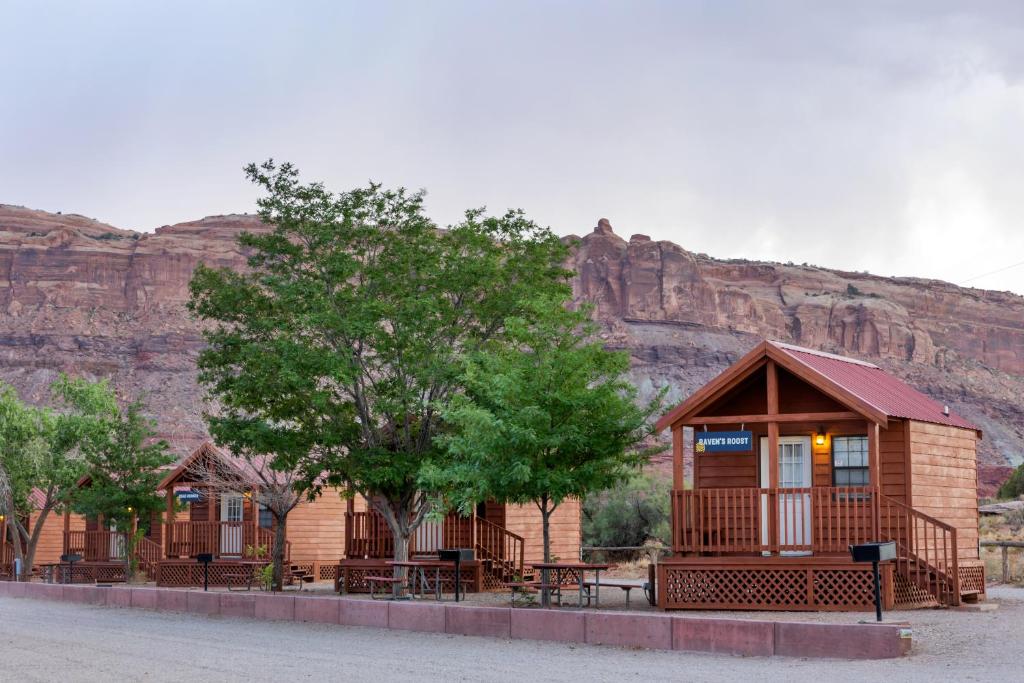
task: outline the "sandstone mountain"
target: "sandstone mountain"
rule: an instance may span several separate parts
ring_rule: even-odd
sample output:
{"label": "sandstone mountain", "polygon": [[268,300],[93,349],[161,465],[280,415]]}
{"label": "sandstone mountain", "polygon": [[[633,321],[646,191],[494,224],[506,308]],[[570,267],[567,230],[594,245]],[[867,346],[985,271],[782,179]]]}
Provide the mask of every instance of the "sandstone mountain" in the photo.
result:
{"label": "sandstone mountain", "polygon": [[[607,344],[631,352],[633,378],[645,394],[667,384],[673,401],[684,397],[766,337],[866,359],[882,366],[974,421],[982,428],[980,479],[988,492],[1024,454],[1024,297],[915,278],[887,278],[809,266],[716,259],[638,234],[623,240],[603,218],[592,232],[583,237],[572,256],[577,298],[595,301]],[[239,231],[260,229],[258,218],[248,215],[215,216],[141,233],[119,229],[87,218],[0,205],[0,380],[14,384],[30,401],[45,402],[47,385],[60,371],[110,377],[124,397],[142,395],[175,449],[184,452],[204,439],[202,390],[196,386],[194,360],[202,344],[198,325],[185,310],[190,274],[200,260],[212,266],[239,265],[245,260],[234,240]]]}

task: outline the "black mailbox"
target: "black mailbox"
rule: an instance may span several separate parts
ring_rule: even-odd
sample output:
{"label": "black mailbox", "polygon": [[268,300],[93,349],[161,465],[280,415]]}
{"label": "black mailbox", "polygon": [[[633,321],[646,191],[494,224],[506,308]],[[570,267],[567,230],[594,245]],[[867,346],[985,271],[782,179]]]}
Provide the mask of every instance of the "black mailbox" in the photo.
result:
{"label": "black mailbox", "polygon": [[858,562],[879,562],[896,559],[896,551],[895,542],[876,542],[850,545],[850,551],[853,561]]}
{"label": "black mailbox", "polygon": [[461,563],[464,561],[471,561],[475,560],[475,551],[471,548],[457,548],[453,549],[438,549],[438,558],[442,561],[453,561],[455,565],[455,601],[458,602],[460,598],[461,588]]}
{"label": "black mailbox", "polygon": [[69,568],[67,574],[62,576],[63,580],[63,583],[74,583],[73,572],[73,564],[82,560],[82,555],[78,554],[64,554],[60,556],[61,563],[67,563]]}
{"label": "black mailbox", "polygon": [[197,562],[203,564],[204,586],[204,591],[208,591],[209,579],[209,564],[213,561],[214,555],[211,553],[201,553],[196,555]]}
{"label": "black mailbox", "polygon": [[437,551],[439,560],[444,561],[453,561],[457,562],[472,561],[475,559],[475,553],[473,549],[469,548],[459,548],[455,549],[440,549]]}
{"label": "black mailbox", "polygon": [[874,585],[874,599],[876,610],[876,618],[878,622],[882,622],[882,611],[879,566],[879,562],[896,559],[896,547],[895,542],[873,542],[851,545],[849,547],[853,562],[872,562]]}

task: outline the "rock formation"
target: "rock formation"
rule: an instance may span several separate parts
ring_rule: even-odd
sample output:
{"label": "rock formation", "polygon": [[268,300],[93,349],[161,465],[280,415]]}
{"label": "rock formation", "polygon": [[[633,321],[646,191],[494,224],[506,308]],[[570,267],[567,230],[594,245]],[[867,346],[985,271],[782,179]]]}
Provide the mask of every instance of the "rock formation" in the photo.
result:
{"label": "rock formation", "polygon": [[[980,447],[980,477],[988,490],[1024,457],[1024,322],[1024,298],[1013,294],[964,288],[940,281],[911,278],[887,278],[815,267],[717,259],[635,233],[628,242],[616,234],[607,219],[601,219],[593,232],[574,242],[571,264],[576,273],[575,296],[595,302],[607,345],[631,352],[633,377],[644,394],[668,384],[672,401],[683,398],[765,337],[864,358],[884,367],[978,423],[986,433]],[[245,258],[234,241],[239,231],[262,229],[257,217],[245,215],[216,216],[142,233],[123,230],[77,215],[61,215],[0,204],[0,379],[14,384],[33,401],[46,401],[45,389],[59,371],[110,377],[125,396],[144,395],[166,436],[178,450],[184,451],[204,438],[202,390],[196,386],[194,360],[202,344],[199,327],[185,309],[190,273],[201,260],[211,266],[242,265]]]}

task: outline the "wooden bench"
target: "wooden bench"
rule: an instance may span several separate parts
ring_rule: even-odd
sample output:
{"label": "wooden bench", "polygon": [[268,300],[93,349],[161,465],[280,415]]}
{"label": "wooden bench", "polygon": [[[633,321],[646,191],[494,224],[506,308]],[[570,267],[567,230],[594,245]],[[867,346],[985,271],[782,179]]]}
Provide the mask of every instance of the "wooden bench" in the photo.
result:
{"label": "wooden bench", "polygon": [[562,590],[578,591],[579,585],[574,583],[562,584],[558,584],[544,583],[540,581],[522,581],[506,583],[505,587],[511,589],[511,607],[516,607],[516,595],[530,595],[545,590],[549,591],[552,596],[557,597],[559,606],[561,604],[561,594]]}
{"label": "wooden bench", "polygon": [[630,591],[633,589],[642,589],[646,591],[646,586],[633,583],[627,583],[623,581],[616,581],[613,579],[611,580],[598,582],[594,580],[589,580],[585,581],[584,585],[587,591],[588,596],[592,588],[596,586],[614,588],[619,588],[626,592],[626,604],[629,605],[630,601]]}
{"label": "wooden bench", "polygon": [[400,585],[404,583],[404,579],[400,578],[379,576],[366,576],[364,579],[370,587],[370,594],[372,599],[378,599],[376,589],[379,586],[385,586],[390,585],[393,590],[395,585]]}
{"label": "wooden bench", "polygon": [[292,568],[287,572],[287,585],[298,585],[298,590],[301,591],[304,584],[309,583],[315,583],[315,578],[310,571]]}

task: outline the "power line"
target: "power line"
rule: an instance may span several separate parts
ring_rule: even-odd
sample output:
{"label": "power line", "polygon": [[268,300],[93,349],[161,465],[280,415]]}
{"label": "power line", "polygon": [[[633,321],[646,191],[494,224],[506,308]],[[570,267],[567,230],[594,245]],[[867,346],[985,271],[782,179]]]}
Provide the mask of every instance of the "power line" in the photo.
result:
{"label": "power line", "polygon": [[991,275],[999,273],[1024,265],[1024,261],[1022,261],[1017,263],[985,273],[973,277],[962,281],[964,283],[970,282]]}

